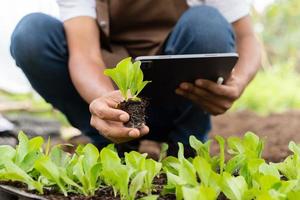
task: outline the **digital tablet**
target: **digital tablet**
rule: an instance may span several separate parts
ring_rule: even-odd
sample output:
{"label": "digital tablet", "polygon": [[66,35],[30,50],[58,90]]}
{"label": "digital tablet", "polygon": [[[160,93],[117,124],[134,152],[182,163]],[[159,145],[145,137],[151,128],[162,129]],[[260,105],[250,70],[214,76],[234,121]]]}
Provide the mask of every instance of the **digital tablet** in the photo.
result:
{"label": "digital tablet", "polygon": [[152,82],[146,86],[141,95],[151,100],[151,103],[155,102],[162,103],[162,102],[171,103],[182,101],[182,97],[175,94],[175,89],[183,82],[189,82],[193,83],[196,79],[205,79],[213,81],[219,84],[225,83],[238,60],[238,53],[221,53],[219,54],[199,54],[177,55],[140,56],[134,59],[137,61],[141,61],[141,68],[144,74],[144,80],[150,80]]}

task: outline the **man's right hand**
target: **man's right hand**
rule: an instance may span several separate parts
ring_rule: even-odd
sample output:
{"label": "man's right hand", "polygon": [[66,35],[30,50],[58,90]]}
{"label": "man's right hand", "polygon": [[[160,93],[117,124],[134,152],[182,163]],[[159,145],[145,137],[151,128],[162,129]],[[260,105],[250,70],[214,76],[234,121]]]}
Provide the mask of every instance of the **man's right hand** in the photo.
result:
{"label": "man's right hand", "polygon": [[121,143],[129,141],[142,136],[148,133],[150,129],[146,125],[140,129],[132,128],[128,128],[123,125],[129,120],[129,115],[124,111],[117,109],[118,104],[124,100],[124,99],[119,91],[114,91],[109,93],[99,98],[94,100],[90,105],[90,111],[92,115],[91,120],[91,125],[97,129],[104,137],[110,140],[115,143]]}

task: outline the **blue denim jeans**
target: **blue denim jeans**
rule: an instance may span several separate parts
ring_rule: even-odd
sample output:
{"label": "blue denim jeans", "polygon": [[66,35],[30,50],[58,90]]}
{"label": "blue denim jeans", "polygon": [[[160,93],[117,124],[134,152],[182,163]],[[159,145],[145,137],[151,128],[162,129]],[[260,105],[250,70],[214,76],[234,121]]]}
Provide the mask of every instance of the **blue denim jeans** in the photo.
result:
{"label": "blue denim jeans", "polygon": [[[48,102],[65,114],[71,124],[79,129],[85,134],[91,138],[95,145],[100,146],[107,144],[109,142],[99,134],[94,128],[90,126],[90,118],[89,105],[84,101],[76,90],[71,81],[68,69],[68,47],[62,22],[50,16],[40,13],[34,13],[26,16],[21,20],[13,32],[11,44],[11,53],[17,64],[23,71],[29,80],[34,89]],[[189,9],[183,14],[169,36],[164,46],[163,54],[186,54],[209,53],[223,53],[235,51],[235,37],[231,26],[217,10],[211,7],[205,6],[197,6]],[[207,139],[207,135],[211,127],[210,116],[199,108],[188,101],[179,105],[168,106],[160,105],[156,106],[150,105],[147,109],[147,117],[146,121],[150,128],[150,132],[146,137],[150,139],[161,141],[181,142],[187,144],[190,135],[194,135],[199,139],[203,141]]]}

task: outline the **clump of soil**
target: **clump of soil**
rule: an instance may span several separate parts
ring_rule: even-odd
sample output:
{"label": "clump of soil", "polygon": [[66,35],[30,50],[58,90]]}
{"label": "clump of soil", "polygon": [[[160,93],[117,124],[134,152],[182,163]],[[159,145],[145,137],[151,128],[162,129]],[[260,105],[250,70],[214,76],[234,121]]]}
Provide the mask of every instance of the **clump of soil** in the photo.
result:
{"label": "clump of soil", "polygon": [[128,113],[130,117],[129,121],[126,123],[125,124],[126,127],[134,128],[138,128],[138,129],[142,128],[145,123],[145,117],[146,119],[145,111],[148,103],[147,102],[144,98],[140,101],[129,99],[128,101],[124,101],[119,104],[118,107],[120,109]]}

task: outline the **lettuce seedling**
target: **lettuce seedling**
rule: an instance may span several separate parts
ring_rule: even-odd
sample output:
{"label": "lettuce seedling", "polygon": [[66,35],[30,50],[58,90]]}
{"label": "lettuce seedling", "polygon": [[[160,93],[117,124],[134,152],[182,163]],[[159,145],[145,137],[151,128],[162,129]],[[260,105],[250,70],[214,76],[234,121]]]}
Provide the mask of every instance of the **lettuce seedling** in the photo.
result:
{"label": "lettuce seedling", "polygon": [[[108,148],[103,148],[100,153],[100,157],[102,165],[102,170],[101,174],[105,183],[108,185],[113,187],[114,193],[116,196],[119,191],[121,199],[128,200],[134,200],[137,192],[141,190],[142,188],[146,184],[149,179],[149,171],[144,170],[140,171],[143,168],[147,169],[148,164],[146,159],[145,161],[145,155],[140,155],[136,152],[132,152],[127,154],[126,162],[129,165],[123,165],[120,158],[118,157],[117,153]],[[144,164],[140,165],[139,162],[144,160]]]}
{"label": "lettuce seedling", "polygon": [[146,171],[144,182],[142,185],[142,191],[148,194],[151,194],[152,188],[152,184],[153,180],[159,173],[161,171],[162,165],[161,163],[157,162],[152,159],[146,159],[147,154],[141,154],[137,152],[133,151],[129,153],[125,153],[125,161],[127,166],[129,166],[134,175],[143,171]]}
{"label": "lettuce seedling", "polygon": [[212,142],[213,141],[209,140],[204,143],[203,143],[194,136],[190,136],[189,141],[190,145],[196,152],[198,156],[202,157],[208,161],[211,165],[213,169],[217,169],[217,167],[219,163],[219,158],[216,156],[212,157],[210,154],[210,147]]}
{"label": "lettuce seedling", "polygon": [[119,62],[115,68],[111,69],[105,69],[104,72],[105,75],[110,77],[115,83],[118,87],[126,102],[130,96],[130,98],[137,101],[141,101],[138,97],[139,94],[143,89],[150,81],[143,81],[144,76],[142,71],[140,67],[141,63],[140,61],[137,61],[133,63],[132,64],[131,57],[128,57]]}
{"label": "lettuce seedling", "polygon": [[226,197],[232,200],[244,200],[248,190],[248,186],[243,176],[234,177],[229,174],[225,172],[224,172],[222,176],[221,187],[222,192],[226,195]]}
{"label": "lettuce seedling", "polygon": [[91,144],[88,144],[79,151],[76,152],[80,153],[78,156],[76,164],[73,167],[73,174],[79,181],[83,188],[83,190],[85,194],[94,195],[96,190],[98,189],[98,182],[100,178],[100,173],[102,169],[101,163],[99,161],[100,155],[98,150],[95,146]]}
{"label": "lettuce seedling", "polygon": [[40,173],[40,177],[39,178],[40,182],[44,184],[44,186],[48,186],[57,185],[61,192],[66,196],[71,192],[75,192],[75,191],[72,187],[76,188],[76,192],[80,192],[83,194],[88,195],[89,193],[84,191],[82,187],[77,184],[72,178],[68,176],[67,172],[67,168],[69,163],[71,159],[69,155],[60,148],[60,146],[56,146],[52,149],[50,153],[48,152],[50,147],[48,146],[47,148],[46,155],[41,156],[40,158],[36,160],[34,166],[36,170]]}
{"label": "lettuce seedling", "polygon": [[35,189],[36,190],[41,194],[43,194],[43,186],[40,182],[36,181],[22,169],[11,161],[9,159],[8,161],[4,163],[4,170],[3,168],[0,172],[0,179],[8,181],[9,180],[14,181],[18,181],[24,183],[28,185],[28,189],[31,190]]}
{"label": "lettuce seedling", "polygon": [[122,110],[128,113],[130,117],[128,122],[124,124],[126,127],[135,128],[139,129],[143,127],[145,123],[145,110],[147,105],[147,101],[138,97],[139,94],[150,81],[143,81],[144,77],[143,73],[140,67],[141,63],[140,61],[136,61],[133,64],[130,57],[125,59],[118,63],[116,67],[112,69],[108,69],[104,70],[104,74],[110,77],[116,84],[125,100],[118,104],[117,108]]}
{"label": "lettuce seedling", "polygon": [[27,172],[29,172],[33,169],[35,161],[42,156],[42,146],[45,140],[41,137],[35,137],[31,139],[27,139],[29,138],[21,131],[18,136],[19,143],[16,148],[16,152],[14,160],[14,163],[20,167],[22,169]]}
{"label": "lettuce seedling", "polygon": [[299,180],[300,178],[300,145],[295,144],[294,142],[290,142],[289,144],[289,148],[294,154],[287,157],[284,161],[285,162],[273,164],[286,178],[290,180],[297,179]]}

